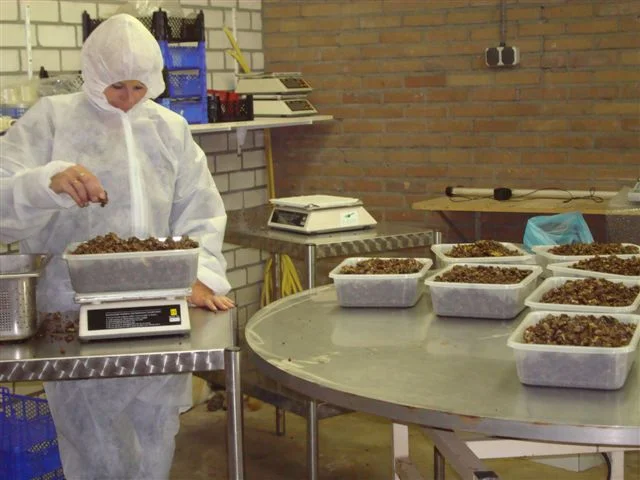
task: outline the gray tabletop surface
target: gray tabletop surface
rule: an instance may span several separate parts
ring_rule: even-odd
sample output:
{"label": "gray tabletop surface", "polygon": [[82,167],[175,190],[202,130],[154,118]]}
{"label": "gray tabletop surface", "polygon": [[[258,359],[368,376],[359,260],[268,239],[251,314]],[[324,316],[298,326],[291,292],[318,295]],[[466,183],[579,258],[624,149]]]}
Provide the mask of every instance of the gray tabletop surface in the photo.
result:
{"label": "gray tabletop surface", "polygon": [[63,335],[43,334],[22,342],[0,343],[0,382],[41,380],[57,380],[133,376],[219,370],[224,368],[224,349],[233,346],[235,310],[217,313],[190,307],[191,332],[186,335],[182,335],[103,340],[80,343],[76,334]]}
{"label": "gray tabletop surface", "polygon": [[372,228],[349,231],[310,235],[300,233],[274,229],[266,226],[256,227],[244,224],[228,226],[224,241],[278,253],[286,253],[295,258],[304,258],[307,253],[306,247],[314,247],[316,259],[339,256],[343,256],[426,246],[433,244],[434,230],[423,227],[398,223],[381,223]]}
{"label": "gray tabletop surface", "polygon": [[338,305],[334,285],[328,285],[284,298],[265,307],[252,317],[246,328],[246,337],[253,359],[261,370],[284,385],[311,397],[343,407],[383,416],[398,422],[524,439],[573,443],[640,446],[640,366],[635,362],[623,388],[614,391],[525,386],[518,379],[513,351],[507,345],[507,339],[527,311],[510,320],[440,317],[433,314],[428,293],[423,294],[415,307],[402,309],[343,308]]}

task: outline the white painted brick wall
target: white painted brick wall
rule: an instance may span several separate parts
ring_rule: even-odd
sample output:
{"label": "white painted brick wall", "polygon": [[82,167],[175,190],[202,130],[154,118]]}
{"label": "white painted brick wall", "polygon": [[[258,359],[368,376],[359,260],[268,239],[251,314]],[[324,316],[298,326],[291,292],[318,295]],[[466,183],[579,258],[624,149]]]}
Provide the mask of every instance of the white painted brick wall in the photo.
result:
{"label": "white painted brick wall", "polygon": [[216,173],[226,172],[237,171],[241,170],[242,166],[242,162],[241,158],[234,152],[232,153],[228,153],[220,154],[215,156],[215,168],[212,170]]}
{"label": "white painted brick wall", "polygon": [[0,22],[11,21],[16,21],[19,19],[18,8],[18,0],[1,0],[0,9]]}
{"label": "white painted brick wall", "polygon": [[242,165],[243,169],[251,169],[255,168],[264,167],[266,164],[265,154],[264,150],[254,150],[250,151],[244,151],[242,157],[243,158]]}
{"label": "white painted brick wall", "polygon": [[66,72],[77,71],[81,70],[80,56],[80,52],[79,48],[74,50],[61,50],[61,70]]}
{"label": "white painted brick wall", "polygon": [[4,49],[0,51],[0,72],[15,72],[20,70],[20,50],[14,49]]}
{"label": "white painted brick wall", "polygon": [[261,10],[262,6],[262,4],[261,0],[239,0],[238,3],[238,7],[244,9],[246,9]]}
{"label": "white painted brick wall", "polygon": [[61,19],[63,23],[82,24],[82,15],[85,11],[89,14],[91,18],[98,18],[98,13],[97,5],[94,3],[71,1],[63,2],[61,4]]}
{"label": "white painted brick wall", "polygon": [[[60,57],[60,50],[54,49],[37,49],[35,47],[32,51],[32,62],[34,74],[39,71],[40,66],[45,66],[46,69],[50,71],[59,71],[61,66]],[[21,59],[22,71],[27,70],[27,55],[25,50],[21,50]]]}
{"label": "white painted brick wall", "polygon": [[46,47],[76,47],[76,29],[74,26],[60,25],[37,25],[37,31],[38,45]]}
{"label": "white painted brick wall", "polygon": [[214,175],[214,183],[215,181],[217,187],[220,192],[228,192],[229,190],[229,175],[227,174],[223,174],[219,175]]}
{"label": "white painted brick wall", "polygon": [[242,171],[234,172],[229,175],[229,187],[231,191],[239,190],[243,190],[250,189],[255,187],[255,177],[254,172],[249,170],[250,171]]}
{"label": "white painted brick wall", "polygon": [[262,189],[249,190],[243,191],[244,199],[244,208],[251,208],[260,206],[266,204],[268,200],[268,193],[266,188],[260,188]]}
{"label": "white painted brick wall", "polygon": [[234,192],[232,193],[221,193],[222,198],[224,204],[227,211],[234,211],[243,209],[244,205],[242,192]]}
{"label": "white painted brick wall", "polygon": [[[31,22],[46,22],[57,23],[60,19],[60,15],[59,2],[56,0],[30,0],[30,18]],[[25,3],[21,1],[21,7],[20,11],[22,20],[25,18]]]}

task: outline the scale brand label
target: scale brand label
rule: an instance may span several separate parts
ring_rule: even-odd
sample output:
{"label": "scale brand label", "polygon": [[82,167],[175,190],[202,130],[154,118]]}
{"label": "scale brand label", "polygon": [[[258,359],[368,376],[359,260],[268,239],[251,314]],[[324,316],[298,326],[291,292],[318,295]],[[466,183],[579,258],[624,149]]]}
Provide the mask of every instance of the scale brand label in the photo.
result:
{"label": "scale brand label", "polygon": [[161,306],[137,307],[116,308],[107,310],[89,310],[87,313],[87,326],[89,331],[150,327],[158,327],[179,324],[181,321],[181,310],[179,305],[165,305]]}
{"label": "scale brand label", "polygon": [[346,211],[348,212],[341,213],[340,222],[341,227],[353,226],[358,224],[359,219],[358,210]]}

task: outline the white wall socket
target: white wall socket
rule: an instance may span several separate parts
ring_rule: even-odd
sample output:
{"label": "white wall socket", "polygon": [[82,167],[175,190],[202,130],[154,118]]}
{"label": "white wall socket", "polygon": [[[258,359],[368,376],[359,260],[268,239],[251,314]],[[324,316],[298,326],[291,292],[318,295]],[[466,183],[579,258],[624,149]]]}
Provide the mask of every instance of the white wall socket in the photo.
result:
{"label": "white wall socket", "polygon": [[518,65],[520,60],[520,56],[518,47],[510,46],[500,46],[496,47],[485,48],[485,64],[490,67],[510,67]]}

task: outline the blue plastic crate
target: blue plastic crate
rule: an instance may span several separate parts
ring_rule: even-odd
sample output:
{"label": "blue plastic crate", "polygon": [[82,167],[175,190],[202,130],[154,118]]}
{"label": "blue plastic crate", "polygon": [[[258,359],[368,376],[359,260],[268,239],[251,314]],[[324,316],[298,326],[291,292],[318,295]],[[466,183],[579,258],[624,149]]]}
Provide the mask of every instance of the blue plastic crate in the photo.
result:
{"label": "blue plastic crate", "polygon": [[189,124],[203,124],[208,123],[208,100],[206,96],[202,98],[193,100],[185,99],[162,98],[158,99],[158,103],[183,116]]}
{"label": "blue plastic crate", "polygon": [[40,398],[11,394],[8,388],[0,386],[0,470],[5,478],[16,480],[65,480],[59,455],[56,431],[47,401]]}
{"label": "blue plastic crate", "polygon": [[198,70],[188,70],[190,71],[172,72],[168,72],[166,81],[168,92],[168,96],[174,99],[178,98],[193,97],[205,97],[207,88],[206,85],[206,76],[203,71],[202,75]]}
{"label": "blue plastic crate", "polygon": [[205,42],[198,42],[197,46],[172,45],[166,41],[159,41],[159,45],[161,50],[165,66],[169,70],[175,70],[198,69],[202,71],[206,71],[206,55]]}

